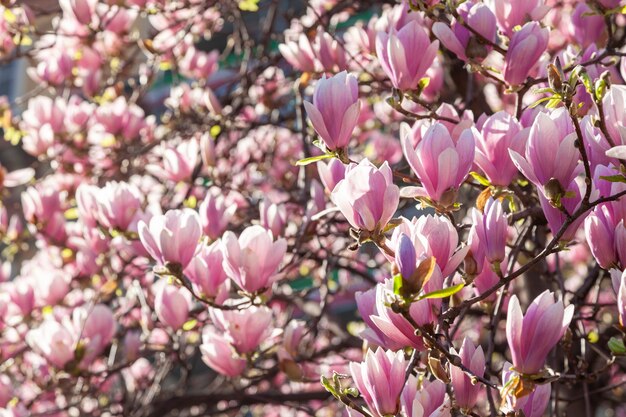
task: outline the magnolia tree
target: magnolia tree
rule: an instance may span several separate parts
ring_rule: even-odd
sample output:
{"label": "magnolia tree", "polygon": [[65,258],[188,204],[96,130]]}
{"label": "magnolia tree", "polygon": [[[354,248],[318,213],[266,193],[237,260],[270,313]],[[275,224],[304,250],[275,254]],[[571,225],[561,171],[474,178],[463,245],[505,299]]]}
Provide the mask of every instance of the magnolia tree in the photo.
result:
{"label": "magnolia tree", "polygon": [[386,0],[260,0],[65,0],[50,2],[5,0],[0,7],[0,58],[5,65],[19,59],[33,85],[23,96],[3,99],[0,109],[4,139],[0,177],[0,416],[374,416],[626,416],[626,85],[626,2],[618,0]]}

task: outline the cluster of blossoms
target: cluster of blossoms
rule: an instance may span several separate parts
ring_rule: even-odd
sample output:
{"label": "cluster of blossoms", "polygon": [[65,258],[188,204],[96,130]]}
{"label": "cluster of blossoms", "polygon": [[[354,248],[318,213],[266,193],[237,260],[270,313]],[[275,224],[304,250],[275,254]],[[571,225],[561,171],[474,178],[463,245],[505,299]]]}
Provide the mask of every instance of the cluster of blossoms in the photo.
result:
{"label": "cluster of blossoms", "polygon": [[45,2],[6,0],[0,4],[0,63],[25,65],[25,74],[36,86],[1,100],[0,189],[0,416],[308,416],[425,417],[468,416],[623,415],[626,409],[626,0],[357,0],[276,1],[272,0],[65,0]]}

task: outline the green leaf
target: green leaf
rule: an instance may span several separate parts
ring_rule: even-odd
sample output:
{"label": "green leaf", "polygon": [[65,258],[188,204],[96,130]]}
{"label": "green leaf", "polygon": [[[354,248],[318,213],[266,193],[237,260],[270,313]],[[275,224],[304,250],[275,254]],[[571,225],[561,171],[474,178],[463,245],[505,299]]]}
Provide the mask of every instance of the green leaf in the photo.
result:
{"label": "green leaf", "polygon": [[507,196],[507,199],[509,203],[509,208],[512,214],[518,211],[518,208],[513,196],[508,195],[510,196]]}
{"label": "green leaf", "polygon": [[569,83],[572,88],[574,87],[584,71],[584,67],[578,64],[570,74]]}
{"label": "green leaf", "polygon": [[611,182],[617,182],[626,183],[626,177],[625,177],[622,175],[612,175],[610,176],[600,176],[601,179]]}
{"label": "green leaf", "polygon": [[558,106],[561,102],[561,98],[559,97],[552,97],[546,106],[546,108],[551,109],[558,107]]}
{"label": "green leaf", "polygon": [[550,88],[551,87],[545,87],[547,88],[542,88],[536,89],[531,92],[534,94],[540,94],[549,93],[553,94],[555,93],[554,89]]}
{"label": "green leaf", "polygon": [[418,83],[418,89],[419,91],[423,91],[430,83],[430,78],[428,77],[424,77],[420,79]]}
{"label": "green leaf", "polygon": [[538,105],[543,103],[544,102],[548,101],[552,99],[552,97],[545,97],[538,100],[530,105],[530,108],[534,108],[538,106]]}
{"label": "green leaf", "polygon": [[383,231],[385,233],[390,231],[402,224],[402,219],[398,218],[396,219],[391,219],[385,227]]}
{"label": "green leaf", "polygon": [[259,10],[258,4],[260,0],[242,0],[239,2],[239,6],[240,10],[245,11],[255,12]]}
{"label": "green leaf", "polygon": [[322,375],[321,378],[321,383],[325,389],[329,392],[336,398],[340,399],[340,397],[335,388],[331,383],[331,381],[326,377]]}
{"label": "green leaf", "polygon": [[597,101],[601,101],[603,99],[607,89],[607,83],[604,79],[600,78],[601,79],[596,80],[595,85],[596,99]]}
{"label": "green leaf", "polygon": [[394,294],[399,295],[401,295],[401,293],[403,285],[403,279],[401,274],[397,274],[393,276],[394,290]]}
{"label": "green leaf", "polygon": [[587,72],[583,72],[579,75],[588,93],[592,93],[594,89],[593,82]]}
{"label": "green leaf", "polygon": [[329,154],[325,154],[311,157],[302,159],[296,162],[296,166],[305,166],[318,161],[331,158],[334,158],[335,156],[334,154],[328,153]]}
{"label": "green leaf", "polygon": [[357,389],[353,387],[349,387],[344,389],[343,392],[344,395],[349,396],[356,398],[359,396],[359,393]]}
{"label": "green leaf", "polygon": [[457,285],[428,293],[424,294],[417,298],[417,301],[424,299],[438,299],[445,298],[451,296],[455,294],[464,288],[465,284],[463,283]]}
{"label": "green leaf", "polygon": [[182,325],[182,329],[186,331],[190,331],[191,330],[196,326],[197,322],[197,320],[195,319],[190,319]]}
{"label": "green leaf", "polygon": [[473,171],[469,173],[477,182],[486,187],[492,186],[489,180],[480,174],[476,172]]}
{"label": "green leaf", "polygon": [[612,353],[616,355],[622,355],[626,354],[626,346],[624,345],[624,341],[620,338],[616,337],[612,337],[608,342],[608,346]]}

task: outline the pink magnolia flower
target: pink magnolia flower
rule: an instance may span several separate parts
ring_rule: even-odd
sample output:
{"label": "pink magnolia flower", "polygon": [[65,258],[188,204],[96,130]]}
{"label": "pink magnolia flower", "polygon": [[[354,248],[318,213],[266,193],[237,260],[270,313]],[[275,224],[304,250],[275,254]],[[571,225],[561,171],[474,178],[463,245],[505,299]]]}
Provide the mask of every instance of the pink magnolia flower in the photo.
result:
{"label": "pink magnolia flower", "polygon": [[498,24],[504,33],[510,37],[514,32],[515,26],[522,26],[528,21],[538,21],[542,19],[551,8],[545,4],[545,0],[530,0],[526,1],[508,0],[499,0],[494,2],[496,19]]}
{"label": "pink magnolia flower", "polygon": [[201,349],[202,359],[207,365],[215,371],[221,374],[232,378],[241,375],[246,368],[247,364],[246,359],[239,357],[234,349],[223,334],[208,327],[203,331]]}
{"label": "pink magnolia flower", "polygon": [[350,372],[354,383],[364,399],[368,407],[375,417],[381,417],[397,414],[399,407],[399,399],[404,386],[407,363],[403,351],[396,352],[388,351],[379,348],[374,352],[368,351],[364,361],[360,363],[350,362]]}
{"label": "pink magnolia flower", "polygon": [[317,69],[316,58],[311,43],[305,34],[299,34],[297,40],[286,41],[284,44],[280,44],[278,47],[282,55],[289,64],[298,70],[305,72],[315,72]]}
{"label": "pink magnolia flower", "polygon": [[0,408],[6,407],[9,402],[14,396],[14,389],[13,384],[10,377],[3,373],[0,377]]}
{"label": "pink magnolia flower", "polygon": [[345,149],[348,145],[353,131],[356,126],[361,106],[358,96],[358,85],[357,80],[354,76],[344,71],[329,78],[324,75],[316,84],[312,103],[304,101],[304,106],[314,128],[324,142],[328,149],[334,151]]}
{"label": "pink magnolia flower", "polygon": [[26,336],[26,343],[43,356],[50,364],[59,369],[63,369],[67,363],[74,359],[75,355],[75,336],[65,327],[54,319],[47,319],[39,327],[29,330]]}
{"label": "pink magnolia flower", "polygon": [[614,232],[614,242],[617,260],[619,260],[619,266],[626,269],[626,229],[625,220],[620,220],[616,226]]}
{"label": "pink magnolia flower", "polygon": [[202,226],[203,232],[213,240],[218,239],[227,228],[237,209],[237,205],[230,201],[224,195],[218,187],[213,187],[209,189],[205,198],[201,203],[199,207],[200,221]]}
{"label": "pink magnolia flower", "polygon": [[541,371],[550,352],[562,337],[572,319],[575,307],[571,305],[565,308],[562,301],[554,301],[554,294],[547,289],[533,301],[527,310],[526,315],[523,315],[517,296],[513,295],[509,302],[506,329],[507,339],[515,368],[519,372],[525,374],[535,374]]}
{"label": "pink magnolia flower", "polygon": [[557,180],[563,192],[567,189],[579,172],[579,162],[580,154],[574,145],[576,134],[569,131],[569,127],[561,122],[561,116],[566,112],[559,110],[550,115],[543,113],[538,114],[531,127],[525,153],[525,158],[514,150],[509,150],[510,157],[519,170],[545,195],[547,190],[554,195],[554,191],[545,189],[551,180]]}
{"label": "pink magnolia flower", "polygon": [[190,297],[189,291],[169,284],[166,281],[162,280],[156,284],[154,306],[158,319],[165,325],[174,330],[179,330],[188,319],[192,304]]}
{"label": "pink magnolia flower", "polygon": [[606,36],[605,23],[602,14],[594,13],[590,7],[584,2],[579,2],[572,13],[570,29],[573,37],[579,45],[585,48],[591,44],[598,42],[603,35]]}
{"label": "pink magnolia flower", "polygon": [[57,242],[62,242],[67,236],[61,199],[59,191],[51,187],[45,187],[38,183],[38,186],[30,187],[21,194],[22,206],[25,219],[47,237]]}
{"label": "pink magnolia flower", "polygon": [[103,188],[94,187],[82,183],[77,190],[77,199],[79,210],[82,216],[86,216],[88,220],[92,215],[103,226],[123,231],[127,231],[131,223],[136,219],[136,215],[141,212],[142,202],[143,198],[139,190],[136,186],[123,182],[114,182],[107,182]]}
{"label": "pink magnolia flower", "polygon": [[71,278],[61,270],[52,270],[54,271],[49,271],[37,281],[37,285],[35,288],[35,292],[37,303],[42,306],[51,305],[55,305],[64,299],[70,289],[70,282]]}
{"label": "pink magnolia flower", "polygon": [[605,206],[596,207],[585,219],[584,226],[586,240],[593,255],[600,266],[605,269],[609,269],[614,265],[617,260],[616,255],[614,234],[617,226],[611,216],[609,207]]}
{"label": "pink magnolia flower", "polygon": [[444,277],[448,276],[454,272],[466,256],[469,246],[458,248],[459,242],[459,236],[453,224],[445,216],[425,215],[426,216],[415,217],[410,221],[405,218],[401,218],[402,222],[399,226],[395,228],[390,241],[391,247],[397,247],[399,237],[403,234],[409,236],[416,251],[417,258],[424,258],[430,256],[435,257],[437,264],[441,270]]}
{"label": "pink magnolia flower", "polygon": [[511,85],[515,85],[522,84],[537,64],[541,56],[547,47],[549,38],[549,29],[543,27],[537,22],[528,22],[518,31],[513,33],[509,45],[505,58],[505,62],[503,70],[503,77],[506,82]]}
{"label": "pink magnolia flower", "polygon": [[25,135],[23,139],[24,150],[34,156],[45,155],[55,142],[56,135],[64,131],[65,110],[66,105],[62,98],[58,97],[54,99],[44,96],[38,96],[29,100],[27,109],[24,111],[20,125],[21,129],[25,131]]}
{"label": "pink magnolia flower", "polygon": [[260,218],[260,222],[263,227],[271,231],[274,236],[280,236],[283,234],[287,221],[287,211],[284,205],[272,203],[272,202],[266,199],[259,204]]}
{"label": "pink magnolia flower", "polygon": [[141,242],[150,255],[156,260],[159,265],[178,264],[184,269],[189,263],[194,255],[201,233],[200,221],[197,213],[190,209],[171,210],[162,215],[154,215],[147,225],[143,220],[139,222],[138,231]]}
{"label": "pink magnolia flower", "polygon": [[[59,86],[71,77],[74,63],[72,57],[67,50],[57,43],[52,47],[45,48],[45,52],[39,51],[37,55],[38,63],[36,67],[28,67],[26,70],[29,76],[36,82],[53,86]],[[48,41],[40,42],[44,44]]]}
{"label": "pink magnolia flower", "polygon": [[504,111],[500,111],[485,119],[479,131],[473,127],[471,131],[476,145],[475,162],[492,184],[498,186],[508,186],[517,174],[517,170],[509,155],[509,149],[521,154],[525,149],[528,133],[515,118]]}
{"label": "pink magnolia flower", "polygon": [[74,19],[82,25],[89,25],[92,21],[92,15],[95,15],[95,12],[97,4],[97,0],[60,0],[59,3],[63,11],[64,17],[70,17]]}
{"label": "pink magnolia flower", "polygon": [[81,342],[85,348],[85,355],[82,362],[87,366],[109,345],[115,334],[117,325],[112,312],[108,306],[102,304],[98,304],[90,308],[82,307],[74,310],[72,316],[72,321],[74,332],[80,336]]}
{"label": "pink magnolia flower", "polygon": [[318,67],[324,71],[333,72],[342,71],[346,69],[346,57],[345,52],[341,44],[328,33],[318,28],[318,31],[312,46]]}
{"label": "pink magnolia flower", "polygon": [[429,381],[427,380],[421,381],[414,375],[410,375],[406,385],[401,395],[401,405],[403,412],[406,417],[450,417],[451,413],[451,409],[450,400],[447,395],[445,384],[438,380]]}
{"label": "pink magnolia flower", "polygon": [[[508,222],[503,210],[501,202],[490,198],[487,202],[483,214],[475,208],[472,213],[473,225],[481,250],[488,261],[495,264],[499,263],[504,260],[508,228]],[[473,249],[474,256],[476,251]]]}
{"label": "pink magnolia flower", "polygon": [[428,128],[420,142],[414,147],[409,133],[406,128],[401,138],[404,155],[412,169],[422,183],[422,187],[406,187],[403,191],[403,195],[426,197],[434,201],[447,205],[455,201],[457,190],[467,177],[471,168],[474,157],[474,140],[470,130],[465,130],[455,144],[448,131],[441,123],[436,123]]}
{"label": "pink magnolia flower", "polygon": [[189,181],[199,159],[199,145],[195,138],[191,138],[182,142],[176,146],[169,146],[164,148],[163,153],[163,159],[162,164],[153,164],[146,167],[149,172],[158,177],[177,182],[182,181]]}
{"label": "pink magnolia flower", "polygon": [[[394,350],[410,347],[423,350],[423,342],[421,337],[416,336],[414,327],[405,317],[398,313],[393,312],[388,305],[393,298],[393,280],[390,279],[365,292],[357,292],[355,296],[359,313],[368,327],[359,335],[372,344]],[[419,326],[435,321],[437,312],[441,305],[441,300],[435,299],[423,299],[411,304],[409,311],[411,317]],[[443,288],[443,277],[437,266],[432,276],[421,292],[428,293]]]}
{"label": "pink magnolia flower", "polygon": [[329,193],[333,191],[336,185],[345,178],[346,171],[356,164],[345,165],[338,158],[331,158],[328,162],[320,161],[317,164],[318,171],[320,179]]}
{"label": "pink magnolia flower", "polygon": [[200,80],[205,80],[215,73],[218,69],[219,52],[215,50],[208,53],[197,49],[193,46],[189,46],[182,58],[178,61],[178,65],[183,75]]}
{"label": "pink magnolia flower", "polygon": [[271,232],[258,225],[254,225],[245,229],[238,238],[229,230],[223,235],[221,248],[224,256],[223,266],[226,273],[241,289],[250,293],[268,289],[277,277],[276,273],[282,261],[287,249],[287,242],[281,238],[275,241]]}
{"label": "pink magnolia flower", "polygon": [[[573,181],[566,189],[566,197],[561,199],[561,209],[554,207],[553,203],[549,201],[543,193],[538,193],[540,204],[543,212],[548,222],[549,227],[553,235],[557,234],[567,220],[567,216],[563,211],[564,208],[568,213],[572,214],[579,209],[582,199],[581,187],[585,187],[582,181]],[[580,216],[570,224],[561,237],[559,241],[567,242],[573,239],[584,220],[584,216]]]}
{"label": "pink magnolia flower", "polygon": [[[455,21],[451,27],[444,23],[440,22],[434,23],[432,29],[433,33],[441,42],[444,46],[455,54],[460,59],[466,61],[473,58],[482,59],[490,52],[491,46],[482,44],[467,28]],[[466,24],[492,43],[496,43],[496,18],[491,10],[483,3],[476,3],[472,1],[467,1],[459,6],[457,10],[464,23]]]}
{"label": "pink magnolia flower", "polygon": [[91,121],[91,126],[88,133],[88,139],[90,143],[97,144],[104,146],[109,145],[116,137],[125,141],[131,141],[137,139],[141,133],[149,124],[149,118],[146,118],[144,112],[140,107],[133,103],[129,103],[123,95],[112,101],[99,105]]}
{"label": "pink magnolia flower", "polygon": [[[389,33],[379,32],[376,39],[376,52],[382,68],[391,81],[394,87],[402,91],[415,90],[418,86],[420,79],[424,77],[428,69],[434,62],[439,46],[438,40],[431,43],[427,32],[416,21],[412,21],[397,31],[391,28]],[[414,53],[420,51],[419,55]]]}
{"label": "pink magnolia flower", "polygon": [[374,232],[381,231],[387,224],[395,212],[399,203],[399,189],[393,182],[393,174],[387,162],[377,169],[369,160],[365,159],[347,173],[345,178],[338,183],[331,194],[331,198],[351,225],[356,229]]}
{"label": "pink magnolia flower", "polygon": [[209,314],[213,323],[219,331],[223,332],[225,339],[241,354],[247,354],[253,352],[259,347],[261,343],[269,337],[273,329],[271,325],[273,318],[272,310],[264,306],[258,307],[254,305],[248,308],[240,310],[227,310],[216,308],[209,308]]}
{"label": "pink magnolia flower", "polygon": [[11,172],[7,172],[0,163],[0,190],[4,187],[10,188],[15,187],[26,184],[35,176],[35,172],[33,168],[24,168],[15,170]]}
{"label": "pink magnolia flower", "polygon": [[220,303],[228,296],[228,285],[224,285],[227,281],[227,276],[222,265],[223,263],[223,255],[221,249],[220,242],[215,242],[211,245],[201,244],[196,253],[187,267],[184,272],[199,293]]}
{"label": "pink magnolia flower", "polygon": [[[491,267],[491,265],[485,257],[481,265],[477,265],[476,275],[472,283],[474,286],[476,294],[478,295],[482,294],[500,282],[500,278],[496,272]],[[495,302],[497,299],[497,293],[493,293],[484,300],[487,302]],[[505,262],[500,264],[500,272],[502,276],[506,276],[506,270],[507,266]],[[475,261],[480,263],[480,257]]]}
{"label": "pink magnolia flower", "polygon": [[[455,366],[451,366],[450,373],[451,381],[457,403],[457,405],[463,409],[468,410],[472,409],[476,403],[482,387],[479,383],[473,384],[470,377],[460,368]],[[481,346],[476,347],[469,338],[466,337],[458,354],[461,358],[461,362],[476,375],[482,377],[485,371],[485,357]]]}
{"label": "pink magnolia flower", "polygon": [[9,283],[8,290],[9,297],[13,306],[15,306],[21,315],[28,316],[33,311],[35,304],[35,295],[32,283],[22,280],[17,279]]}
{"label": "pink magnolia flower", "polygon": [[410,238],[406,234],[402,234],[398,241],[395,252],[395,262],[402,277],[406,279],[410,279],[417,268],[417,257],[415,248]]}
{"label": "pink magnolia flower", "polygon": [[[606,128],[614,144],[619,145],[626,145],[626,86],[613,84],[609,89],[602,100],[606,121]],[[626,58],[622,58],[622,62],[626,62]]]}
{"label": "pink magnolia flower", "polygon": [[619,323],[622,328],[626,327],[626,273],[622,273],[619,280],[619,285],[617,293],[617,304],[619,316]]}
{"label": "pink magnolia flower", "polygon": [[[551,384],[544,384],[536,386],[533,392],[520,398],[516,398],[514,394],[506,391],[506,388],[500,391],[503,394],[501,410],[504,414],[513,413],[517,410],[521,410],[526,417],[542,417],[551,398]],[[511,369],[512,365],[508,362],[505,362],[503,367],[502,376],[503,387],[510,387],[510,381],[513,377],[517,377],[517,373]]]}
{"label": "pink magnolia flower", "polygon": [[291,320],[284,329],[282,345],[282,349],[293,358],[297,357],[299,352],[302,351],[311,342],[312,336],[310,332],[308,332],[307,322],[300,320]]}

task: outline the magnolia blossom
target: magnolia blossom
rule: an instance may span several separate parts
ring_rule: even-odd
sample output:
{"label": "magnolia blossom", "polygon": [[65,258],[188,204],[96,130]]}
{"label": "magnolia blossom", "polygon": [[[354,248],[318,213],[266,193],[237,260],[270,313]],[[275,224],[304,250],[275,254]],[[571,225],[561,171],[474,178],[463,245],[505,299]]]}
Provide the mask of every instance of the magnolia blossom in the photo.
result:
{"label": "magnolia blossom", "polygon": [[188,291],[184,290],[168,284],[164,281],[160,281],[156,286],[155,303],[155,311],[160,321],[167,326],[175,330],[179,330],[188,319],[192,305],[190,295]]}
{"label": "magnolia blossom", "polygon": [[199,211],[200,219],[203,231],[210,238],[214,240],[218,239],[226,229],[229,223],[237,211],[237,205],[224,196],[221,190],[215,187],[210,189],[204,199],[199,206]]}
{"label": "magnolia blossom", "polygon": [[246,368],[247,364],[246,359],[238,357],[234,349],[222,334],[215,331],[208,326],[203,332],[202,337],[202,343],[199,348],[202,355],[202,359],[207,365],[220,374],[230,377],[235,377],[242,374]]}
{"label": "magnolia blossom", "polygon": [[212,320],[217,329],[222,331],[229,343],[241,354],[247,354],[257,349],[262,342],[269,336],[272,330],[271,324],[273,316],[270,308],[253,306],[248,308],[240,310],[225,310],[217,308],[210,308],[209,313]]}
{"label": "magnolia blossom", "polygon": [[523,83],[536,65],[540,57],[547,48],[549,37],[549,29],[540,27],[542,26],[536,22],[528,22],[518,31],[513,33],[507,50],[503,72],[503,77],[506,82],[512,85],[517,85]]}
{"label": "magnolia blossom", "polygon": [[[444,383],[438,380],[429,381],[427,380],[420,382],[415,375],[410,375],[406,385],[401,396],[401,406],[404,413],[407,417],[421,417],[425,416],[432,417],[450,417],[451,411],[450,400],[446,392],[446,387]],[[422,389],[417,389],[419,385]]]}
{"label": "magnolia blossom", "polygon": [[549,5],[545,5],[545,0],[530,0],[526,1],[506,0],[498,0],[493,2],[496,16],[498,24],[508,37],[512,35],[515,27],[524,25],[526,21],[538,21],[542,19],[550,9]]}
{"label": "magnolia blossom", "polygon": [[509,149],[518,153],[524,153],[528,133],[528,129],[523,129],[520,123],[513,117],[504,111],[500,111],[489,117],[483,121],[481,129],[470,128],[476,145],[475,158],[475,164],[480,168],[487,178],[493,185],[504,186],[509,185],[517,174],[517,170],[509,155]]}
{"label": "magnolia blossom", "polygon": [[324,77],[317,82],[312,103],[305,101],[304,106],[314,128],[329,150],[335,151],[344,149],[348,146],[353,131],[356,127],[361,107],[358,97],[358,86],[357,79],[352,75],[344,71],[330,78]]}
{"label": "magnolia blossom", "polygon": [[342,163],[338,158],[334,158],[326,163],[322,161],[317,163],[318,172],[321,180],[328,192],[332,192],[338,183],[345,178],[346,172],[354,166],[354,164],[346,165]]}
{"label": "magnolia blossom", "polygon": [[[502,389],[503,398],[503,402],[500,410],[505,413],[510,413],[520,409],[527,417],[542,417],[547,407],[551,397],[551,384],[543,384],[535,387],[531,393],[520,398],[516,398],[515,394]],[[502,379],[503,387],[510,387],[510,380],[518,375],[512,368],[510,362],[505,362],[503,366]]]}
{"label": "magnolia blossom", "polygon": [[[439,47],[438,40],[431,43],[425,29],[415,21],[412,21],[397,31],[392,28],[389,33],[379,32],[376,39],[376,51],[382,67],[386,74],[390,79],[395,88],[402,90],[416,90],[420,80],[434,61]],[[420,54],[415,54],[414,51],[420,51]]]}
{"label": "magnolia blossom", "polygon": [[[423,340],[415,334],[415,330],[410,321],[399,313],[394,312],[388,304],[393,300],[393,280],[386,281],[365,292],[357,292],[355,298],[359,312],[367,327],[361,332],[360,336],[375,345],[384,347],[388,349],[396,350],[408,347],[423,349]],[[435,299],[424,299],[412,303],[409,309],[409,314],[414,322],[421,326],[435,321],[441,304],[441,300]],[[443,285],[443,276],[436,266],[433,274],[422,289],[422,293],[427,293],[442,289]]]}
{"label": "magnolia blossom", "polygon": [[203,244],[199,245],[196,253],[184,272],[199,293],[206,297],[214,299],[219,302],[226,298],[228,289],[227,280],[227,276],[222,265],[224,260],[219,241],[209,245]]}
{"label": "magnolia blossom", "polygon": [[538,114],[531,127],[525,152],[525,158],[514,150],[509,150],[510,156],[517,168],[549,198],[558,193],[564,194],[576,176],[580,172],[579,163],[580,154],[574,145],[576,134],[570,130],[569,124],[561,122],[565,111],[558,111],[551,115],[542,113]]}
{"label": "magnolia blossom", "polygon": [[[492,263],[499,263],[504,260],[505,256],[506,242],[507,238],[508,222],[503,210],[502,204],[498,201],[491,199],[487,201],[484,209],[484,213],[480,213],[478,210],[474,209],[472,213],[473,227],[475,235],[479,242],[480,250],[488,261]],[[472,249],[476,258],[476,249]]]}
{"label": "magnolia blossom", "polygon": [[403,389],[407,362],[402,351],[397,352],[387,351],[379,348],[374,352],[368,350],[364,363],[350,362],[350,373],[355,384],[374,416],[381,417],[388,415],[394,415],[398,412],[400,395]]}
{"label": "magnolia blossom", "polygon": [[[476,403],[481,389],[481,385],[472,383],[471,378],[462,370],[459,367],[453,366],[450,372],[452,385],[454,389],[457,403],[462,409],[471,409]],[[485,371],[485,357],[481,346],[476,347],[468,338],[465,338],[459,353],[462,363],[476,375],[482,377]]]}
{"label": "magnolia blossom", "polygon": [[183,269],[187,266],[194,255],[201,233],[200,221],[197,213],[189,209],[171,210],[164,215],[156,215],[151,218],[148,224],[141,220],[139,224],[139,236],[144,247],[157,262],[159,265],[174,264],[179,264]]}
{"label": "magnolia blossom", "polygon": [[75,357],[75,346],[76,338],[68,329],[58,322],[51,319],[43,322],[38,328],[30,330],[26,336],[26,342],[46,358],[51,365],[61,369]]}
{"label": "magnolia blossom", "polygon": [[[457,22],[454,22],[451,29],[447,24],[440,22],[433,23],[433,32],[445,47],[452,51],[461,59],[466,61],[472,58],[476,58],[480,59],[484,58],[491,49],[491,45],[481,45],[482,40],[477,40],[471,32],[465,27]],[[497,30],[496,23],[496,18],[488,6],[480,2],[467,1],[461,4],[457,10],[464,23],[473,29],[489,42],[495,43]]]}
{"label": "magnolia blossom", "polygon": [[287,249],[287,242],[281,238],[275,241],[271,232],[258,225],[254,225],[245,229],[238,238],[231,232],[227,230],[222,239],[222,252],[224,257],[223,266],[226,273],[240,288],[250,293],[268,289],[277,277],[277,270],[282,262]]}
{"label": "magnolia blossom", "polygon": [[554,301],[554,294],[546,290],[534,300],[528,308],[525,315],[523,315],[517,296],[513,295],[510,300],[507,317],[506,333],[513,364],[518,372],[525,374],[534,374],[541,371],[549,353],[562,337],[572,319],[574,312],[574,306],[570,305],[565,308],[562,301]]}
{"label": "magnolia blossom", "polygon": [[444,277],[446,277],[453,273],[464,259],[470,247],[468,246],[459,247],[459,236],[454,226],[447,217],[443,216],[425,215],[426,216],[415,217],[411,220],[402,217],[400,225],[394,229],[390,242],[390,247],[396,247],[400,236],[405,235],[409,236],[415,249],[417,258],[434,257]]}
{"label": "magnolia blossom", "polygon": [[392,172],[387,162],[378,168],[365,159],[345,174],[345,178],[334,187],[331,198],[341,211],[348,221],[355,229],[366,230],[372,232],[380,231],[391,219],[399,203],[399,189],[393,182]]}
{"label": "magnolia blossom", "polygon": [[82,184],[77,191],[77,197],[78,207],[82,216],[88,221],[92,219],[98,222],[103,226],[124,231],[128,229],[131,223],[136,220],[136,216],[141,212],[142,202],[142,195],[136,186],[123,182],[109,182],[102,188]]}
{"label": "magnolia blossom", "polygon": [[429,127],[415,148],[412,144],[411,135],[406,127],[401,138],[404,155],[412,169],[422,183],[422,187],[406,187],[403,191],[403,195],[412,196],[427,197],[436,202],[440,202],[446,205],[454,201],[458,189],[468,176],[474,157],[474,140],[470,131],[465,131],[455,144],[447,129],[441,123],[436,123]]}

